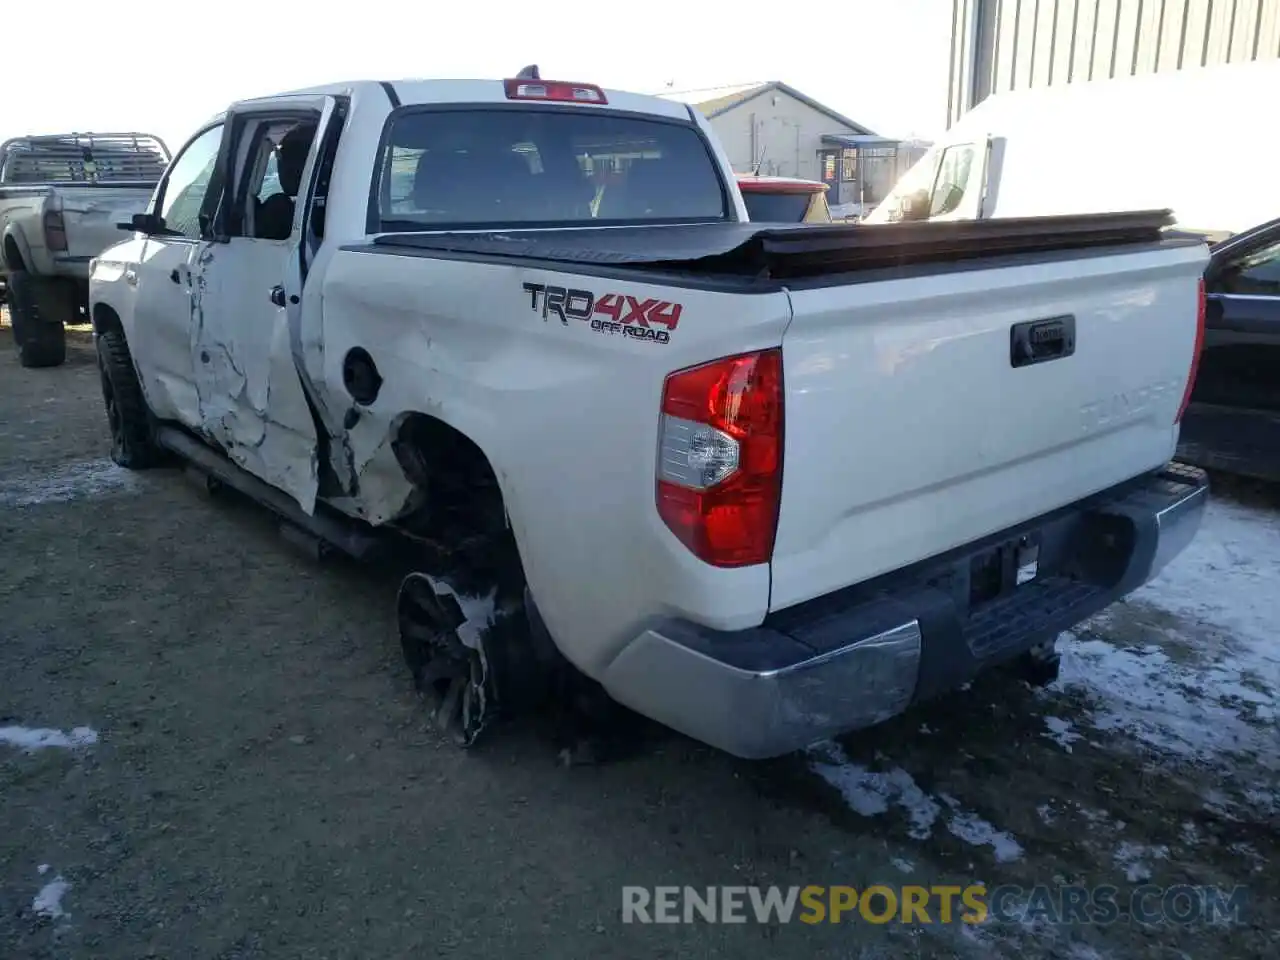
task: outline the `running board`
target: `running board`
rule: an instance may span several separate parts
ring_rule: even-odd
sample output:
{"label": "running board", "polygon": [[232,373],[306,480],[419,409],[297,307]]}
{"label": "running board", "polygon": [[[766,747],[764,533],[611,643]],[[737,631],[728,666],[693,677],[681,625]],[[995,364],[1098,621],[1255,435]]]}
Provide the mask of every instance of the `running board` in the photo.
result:
{"label": "running board", "polygon": [[309,533],[354,559],[367,561],[378,550],[386,546],[386,539],[374,534],[362,532],[346,522],[323,514],[307,515],[292,498],[244,470],[213,449],[182,431],[172,427],[159,427],[155,437],[156,442],[219,482],[236,490],[267,508],[289,524]]}

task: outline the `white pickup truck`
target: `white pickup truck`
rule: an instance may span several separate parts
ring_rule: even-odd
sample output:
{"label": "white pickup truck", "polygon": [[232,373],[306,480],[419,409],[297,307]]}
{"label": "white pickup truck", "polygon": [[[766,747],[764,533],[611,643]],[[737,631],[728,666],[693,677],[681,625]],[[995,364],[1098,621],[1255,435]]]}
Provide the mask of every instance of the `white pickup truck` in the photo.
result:
{"label": "white pickup truck", "polygon": [[1206,244],[1163,235],[1161,213],[873,226],[752,225],[724,154],[702,116],[667,100],[542,79],[529,67],[513,80],[345,83],[238,103],[203,127],[177,155],[130,238],[101,254],[92,268],[92,313],[115,460],[138,469],[176,458],[272,507],[293,526],[354,555],[406,542],[418,566],[400,586],[401,639],[416,681],[444,726],[468,743],[490,718],[544,696],[559,663],[641,713],[740,757],[771,757],[881,721],[1000,662],[1051,652],[1056,635],[1152,578],[1193,537],[1208,496],[1204,473],[1169,466],[1199,351]]}
{"label": "white pickup truck", "polygon": [[142,133],[72,133],[13,138],[0,145],[0,288],[9,303],[15,347],[22,367],[54,367],[65,360],[65,324],[88,322],[81,314],[88,306],[89,260],[119,239],[116,223],[145,208],[171,156],[160,138]]}

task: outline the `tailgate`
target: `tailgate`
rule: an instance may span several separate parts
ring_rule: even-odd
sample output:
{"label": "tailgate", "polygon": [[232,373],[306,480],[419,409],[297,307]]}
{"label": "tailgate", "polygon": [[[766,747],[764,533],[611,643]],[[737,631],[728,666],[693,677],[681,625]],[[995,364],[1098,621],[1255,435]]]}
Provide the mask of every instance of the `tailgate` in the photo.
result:
{"label": "tailgate", "polygon": [[57,190],[67,234],[68,249],[63,256],[72,259],[96,257],[108,247],[124,239],[125,235],[115,226],[119,222],[126,222],[136,213],[144,212],[154,191],[154,187],[140,186],[117,187],[99,186],[77,188],[59,186]]}
{"label": "tailgate", "polygon": [[[902,279],[801,283],[791,289],[794,318],[784,337],[785,447],[782,496],[772,571],[771,609],[783,608],[921,560],[1047,512],[1164,464],[1174,452],[1178,433],[1174,421],[1186,384],[1196,336],[1199,279],[1208,257],[1205,246],[1167,243],[1117,251],[1061,252],[1009,267],[918,268]],[[1013,339],[1035,340],[1037,353],[1056,354],[1055,337],[1074,328],[1067,356],[1015,366]]]}

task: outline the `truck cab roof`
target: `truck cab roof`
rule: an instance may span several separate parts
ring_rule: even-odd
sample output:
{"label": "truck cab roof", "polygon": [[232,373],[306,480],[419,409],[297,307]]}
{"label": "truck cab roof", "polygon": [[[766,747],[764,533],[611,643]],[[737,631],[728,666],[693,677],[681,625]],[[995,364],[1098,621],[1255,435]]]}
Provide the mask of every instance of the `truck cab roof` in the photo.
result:
{"label": "truck cab roof", "polygon": [[[340,95],[389,97],[397,105],[411,106],[450,103],[509,103],[505,79],[407,79],[394,80],[358,80],[290,90],[267,96],[238,101],[237,105],[289,96],[322,95]],[[688,122],[693,117],[692,108],[687,105],[648,95],[597,87],[605,97],[600,103],[583,100],[574,101],[574,106],[640,113]],[[560,81],[549,80],[545,83],[565,83]],[[580,86],[595,86],[583,82]]]}

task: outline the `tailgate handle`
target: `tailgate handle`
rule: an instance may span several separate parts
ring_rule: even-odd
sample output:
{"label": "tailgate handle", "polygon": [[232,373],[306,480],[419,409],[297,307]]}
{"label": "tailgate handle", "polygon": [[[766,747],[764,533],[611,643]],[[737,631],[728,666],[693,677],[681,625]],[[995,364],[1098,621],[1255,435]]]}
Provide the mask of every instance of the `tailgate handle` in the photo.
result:
{"label": "tailgate handle", "polygon": [[1057,317],[1025,322],[1013,325],[1011,332],[1010,362],[1013,367],[1021,367],[1072,356],[1075,348],[1075,318],[1071,314]]}

